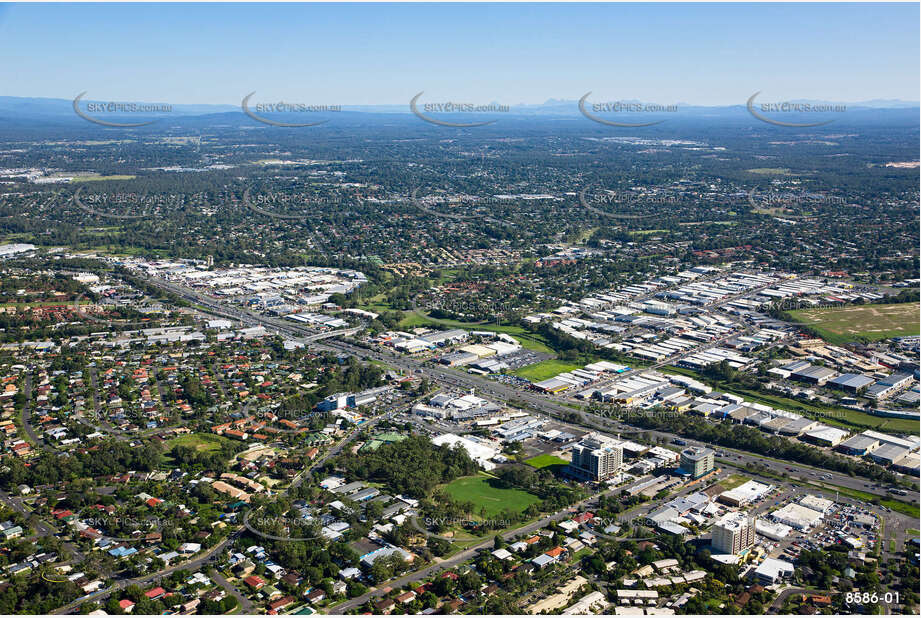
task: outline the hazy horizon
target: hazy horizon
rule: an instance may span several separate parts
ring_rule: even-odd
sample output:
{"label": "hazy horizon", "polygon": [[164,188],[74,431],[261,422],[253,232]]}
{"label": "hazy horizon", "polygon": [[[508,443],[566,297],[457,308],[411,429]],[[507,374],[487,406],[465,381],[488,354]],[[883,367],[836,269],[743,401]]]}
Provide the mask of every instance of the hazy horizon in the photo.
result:
{"label": "hazy horizon", "polygon": [[259,100],[354,106],[403,105],[422,90],[425,100],[481,104],[542,105],[551,100],[577,100],[591,90],[591,101],[639,101],[696,106],[741,105],[755,91],[768,101],[820,101],[854,103],[878,100],[919,101],[919,4],[660,4],[542,4],[525,7],[517,4],[263,4],[172,4],[0,5],[0,51],[7,60],[0,68],[4,96],[71,99],[85,90],[91,100],[239,106],[241,98],[254,90]]}

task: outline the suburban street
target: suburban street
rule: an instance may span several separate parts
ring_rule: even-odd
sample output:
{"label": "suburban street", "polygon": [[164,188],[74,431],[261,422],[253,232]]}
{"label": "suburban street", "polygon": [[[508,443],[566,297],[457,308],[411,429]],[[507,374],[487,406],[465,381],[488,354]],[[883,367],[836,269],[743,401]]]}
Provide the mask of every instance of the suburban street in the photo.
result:
{"label": "suburban street", "polygon": [[[381,362],[405,372],[455,390],[472,391],[501,403],[513,402],[525,405],[538,413],[562,422],[625,436],[641,434],[650,439],[670,443],[679,437],[671,433],[647,430],[578,409],[544,395],[450,368],[437,366],[411,358],[365,348],[333,338],[353,333],[356,329],[317,333],[293,323],[257,315],[235,307],[229,308],[202,294],[156,279],[149,279],[154,283],[221,316],[234,318],[248,325],[262,325],[271,330],[292,336],[319,349]],[[687,444],[693,446],[707,446],[726,453],[718,459],[725,470],[742,470],[748,463],[763,466],[770,472],[795,482],[801,480],[823,485],[827,489],[810,492],[826,495],[833,492],[835,486],[862,491],[882,497],[890,497],[885,488],[861,478],[836,473],[794,462],[776,461],[761,456],[684,439]],[[395,587],[422,580],[437,572],[451,568],[465,561],[493,542],[490,538],[452,556],[375,588],[361,596],[330,608],[328,613],[343,613],[355,608]],[[880,508],[879,513],[891,528],[893,539],[904,540],[907,529],[913,525],[911,518]],[[562,511],[503,534],[507,538],[528,533],[569,515],[568,511]],[[337,454],[363,429],[370,426],[366,424],[341,440],[310,468],[311,472]],[[290,487],[297,487],[307,475],[307,470],[295,478]],[[656,368],[675,361],[677,357],[657,363]],[[582,501],[576,508],[592,501],[593,497]],[[161,577],[170,571],[165,571],[149,577]],[[645,508],[635,512],[649,511]]]}
{"label": "suburban street", "polygon": [[148,584],[159,580],[178,570],[184,569],[193,572],[199,569],[204,565],[215,555],[222,551],[230,543],[234,536],[232,535],[199,556],[189,561],[176,564],[167,568],[145,576],[127,579],[119,580],[109,587],[81,597],[66,605],[54,610],[51,614],[67,614],[78,609],[83,604],[89,602],[103,602],[113,593],[134,584],[141,585]]}

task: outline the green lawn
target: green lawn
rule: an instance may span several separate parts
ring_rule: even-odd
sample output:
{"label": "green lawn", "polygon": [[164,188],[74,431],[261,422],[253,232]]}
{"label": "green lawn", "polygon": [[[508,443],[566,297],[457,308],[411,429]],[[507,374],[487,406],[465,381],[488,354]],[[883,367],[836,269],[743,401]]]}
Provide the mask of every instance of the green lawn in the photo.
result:
{"label": "green lawn", "polygon": [[507,509],[519,512],[523,511],[529,506],[539,501],[538,497],[522,490],[501,488],[495,486],[495,478],[482,473],[475,476],[461,477],[444,486],[444,491],[455,500],[473,502],[478,510],[484,508],[487,517],[494,516]]}
{"label": "green lawn", "polygon": [[570,462],[556,456],[548,454],[542,454],[526,460],[525,463],[537,469],[539,469],[556,466],[567,466]]}
{"label": "green lawn", "polygon": [[182,445],[194,448],[198,451],[213,451],[219,449],[226,439],[220,436],[211,434],[191,433],[177,436],[170,439],[165,442],[167,446],[167,453],[164,457],[172,461],[168,454],[174,447]]}
{"label": "green lawn", "polygon": [[635,236],[642,236],[660,233],[664,233],[668,231],[664,229],[652,229],[648,230],[634,230],[629,232],[630,235]]}
{"label": "green lawn", "polygon": [[875,341],[897,336],[914,335],[919,334],[919,318],[921,305],[916,303],[854,305],[825,309],[809,309],[789,311],[789,315],[795,320],[814,329],[824,339],[831,344],[841,344],[861,339]]}
{"label": "green lawn", "polygon": [[582,365],[554,359],[550,359],[538,363],[521,368],[512,372],[515,375],[529,380],[532,382],[539,382],[555,376],[555,375],[576,369],[580,369]]}
{"label": "green lawn", "polygon": [[789,173],[789,169],[783,168],[754,168],[745,170],[750,173],[762,175],[786,175]]}
{"label": "green lawn", "polygon": [[743,484],[749,480],[749,478],[743,475],[737,474],[733,474],[728,477],[719,481],[719,484],[727,490],[733,489]]}

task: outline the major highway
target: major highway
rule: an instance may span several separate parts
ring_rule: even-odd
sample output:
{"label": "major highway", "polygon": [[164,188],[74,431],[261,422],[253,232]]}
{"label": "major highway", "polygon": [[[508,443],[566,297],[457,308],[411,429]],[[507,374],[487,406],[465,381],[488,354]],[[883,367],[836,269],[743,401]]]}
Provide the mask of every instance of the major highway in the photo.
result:
{"label": "major highway", "polygon": [[[374,349],[367,349],[334,337],[349,336],[360,329],[355,328],[319,333],[296,323],[257,314],[238,307],[229,307],[209,296],[160,279],[148,277],[148,281],[193,303],[208,313],[236,320],[248,326],[262,325],[272,332],[289,336],[317,348],[357,357],[364,360],[376,360],[445,387],[461,390],[473,390],[488,398],[505,403],[512,402],[564,423],[615,434],[643,434],[655,440],[671,442],[677,438],[675,434],[645,430],[577,408],[558,399],[532,391],[514,387],[479,376]],[[724,453],[720,460],[728,467],[743,467],[747,464],[757,464],[782,477],[798,476],[805,481],[820,482],[832,490],[835,486],[858,490],[881,496],[887,496],[886,489],[864,480],[793,462],[781,462],[742,452],[706,445]],[[144,583],[161,578],[179,568],[196,569],[202,566],[229,543],[227,539],[195,560],[143,577],[120,581],[108,588],[79,599],[54,613],[68,613],[87,601],[100,599],[132,583]],[[492,538],[441,561],[387,583],[389,587],[397,587],[429,577],[432,573],[458,565],[492,543]],[[551,521],[570,516],[568,509],[550,515],[504,534],[506,538],[528,533],[541,528]],[[331,608],[335,613],[344,613],[383,593],[386,588],[379,588]],[[341,441],[319,461],[311,467],[311,471],[336,454],[357,434],[358,429]],[[306,471],[294,479],[291,487],[296,487],[306,476]],[[692,440],[685,440],[690,445],[701,444]],[[593,496],[581,504],[587,504],[598,496]]]}
{"label": "major highway", "polygon": [[[611,433],[633,434],[642,433],[671,442],[680,436],[665,432],[646,430],[565,404],[546,395],[512,386],[480,376],[424,362],[413,358],[361,347],[345,341],[334,339],[341,331],[326,332],[323,342],[317,337],[310,341],[312,347],[355,356],[361,359],[376,360],[442,385],[457,389],[478,391],[481,395],[503,402],[511,400],[525,403],[531,409],[552,418]],[[296,337],[315,337],[317,333],[289,321],[280,320],[235,307],[227,308],[217,299],[161,279],[150,277],[147,281],[201,306],[250,325],[259,325]],[[757,455],[738,452],[730,456],[736,465],[761,464],[780,476],[798,475],[807,481],[811,477],[826,475],[822,480],[828,484],[888,497],[887,489],[874,482],[794,462],[780,462]],[[717,450],[724,450],[717,446],[686,440],[689,444],[708,446]],[[658,363],[656,367],[675,361],[671,358]],[[916,486],[918,480],[911,479]]]}

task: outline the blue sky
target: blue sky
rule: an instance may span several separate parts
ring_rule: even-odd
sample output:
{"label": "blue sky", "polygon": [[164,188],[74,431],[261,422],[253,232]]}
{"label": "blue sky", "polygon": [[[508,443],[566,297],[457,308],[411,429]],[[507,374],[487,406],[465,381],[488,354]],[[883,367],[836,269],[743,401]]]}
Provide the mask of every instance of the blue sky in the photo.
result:
{"label": "blue sky", "polygon": [[817,4],[531,4],[301,4],[174,4],[0,5],[0,95],[70,98],[85,90],[92,99],[238,104],[244,95],[256,90],[256,100],[335,104],[404,104],[421,90],[427,101],[539,103],[552,98],[574,100],[593,90],[592,101],[634,99],[660,103],[741,104],[755,91],[764,91],[759,100],[817,99],[852,102],[873,99],[919,100],[919,4]]}

